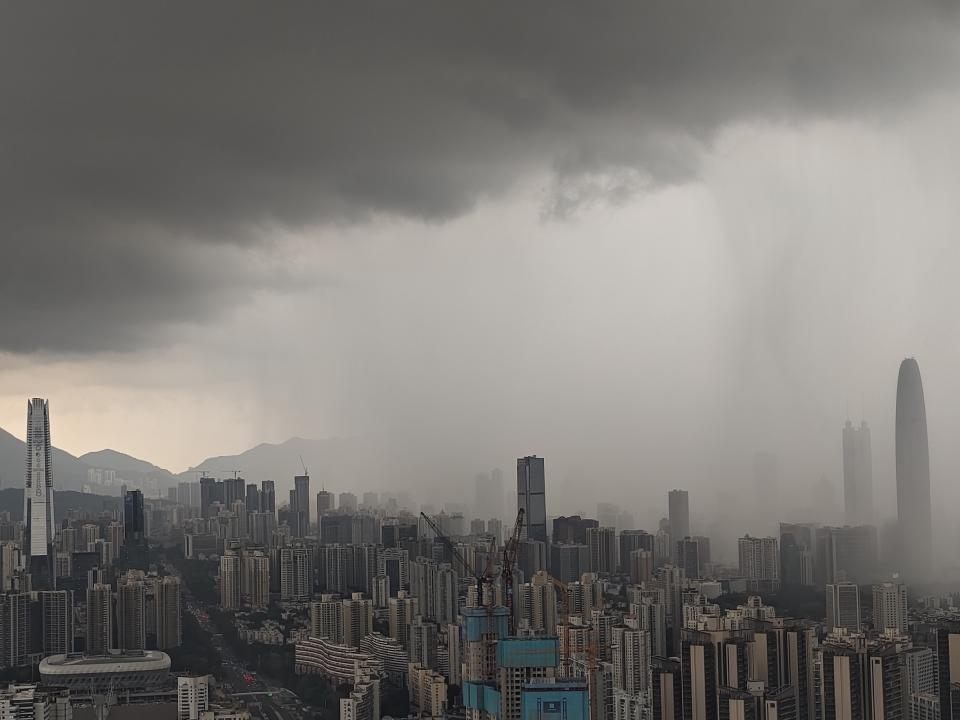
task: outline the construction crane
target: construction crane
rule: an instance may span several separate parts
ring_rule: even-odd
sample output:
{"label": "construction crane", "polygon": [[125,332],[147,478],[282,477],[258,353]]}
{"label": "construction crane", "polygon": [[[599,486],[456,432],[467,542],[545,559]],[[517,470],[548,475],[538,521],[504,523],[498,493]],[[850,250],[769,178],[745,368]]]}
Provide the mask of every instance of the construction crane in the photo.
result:
{"label": "construction crane", "polygon": [[515,561],[521,535],[525,512],[521,507],[518,511],[512,534],[506,541],[503,549],[501,569],[501,583],[506,602],[506,606],[509,612],[508,619],[510,634],[515,634],[515,620],[513,606],[513,586]]}
{"label": "construction crane", "polygon": [[450,539],[430,517],[422,511],[420,514],[434,533],[437,538],[445,545],[452,555],[470,577],[474,578],[476,582],[477,600],[478,605],[483,605],[483,588],[485,583],[489,581],[492,571],[490,564],[488,563],[486,568],[483,572],[479,572],[474,569],[459,550]]}

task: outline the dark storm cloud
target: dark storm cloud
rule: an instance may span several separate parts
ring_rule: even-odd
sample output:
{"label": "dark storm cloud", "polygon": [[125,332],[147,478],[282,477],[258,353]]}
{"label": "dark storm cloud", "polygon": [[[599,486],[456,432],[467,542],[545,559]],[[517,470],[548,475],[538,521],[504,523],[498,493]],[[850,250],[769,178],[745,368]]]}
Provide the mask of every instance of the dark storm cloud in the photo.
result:
{"label": "dark storm cloud", "polygon": [[0,19],[0,227],[5,258],[0,269],[0,297],[7,320],[0,347],[12,351],[121,349],[142,346],[165,324],[200,320],[242,301],[252,287],[282,285],[288,278],[264,271],[233,249],[262,244],[272,228],[359,221],[383,213],[440,221],[468,211],[479,199],[505,194],[518,179],[546,171],[555,178],[545,211],[562,217],[602,195],[617,199],[651,183],[674,183],[695,177],[700,152],[725,123],[754,119],[796,121],[822,116],[871,116],[901,107],[953,78],[957,62],[956,12],[938,4],[877,2],[757,2],[504,3],[397,2],[301,3],[190,2],[186,3],[4,2]]}

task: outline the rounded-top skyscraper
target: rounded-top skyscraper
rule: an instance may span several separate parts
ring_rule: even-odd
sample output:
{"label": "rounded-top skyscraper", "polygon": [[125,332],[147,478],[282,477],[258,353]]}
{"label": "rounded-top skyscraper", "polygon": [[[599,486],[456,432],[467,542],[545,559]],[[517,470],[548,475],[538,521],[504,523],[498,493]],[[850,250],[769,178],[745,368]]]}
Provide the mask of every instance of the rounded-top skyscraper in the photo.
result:
{"label": "rounded-top skyscraper", "polygon": [[916,360],[908,357],[900,365],[897,391],[895,432],[897,501],[901,556],[900,567],[903,574],[914,579],[927,579],[931,573],[933,552],[929,458],[925,406],[921,376]]}

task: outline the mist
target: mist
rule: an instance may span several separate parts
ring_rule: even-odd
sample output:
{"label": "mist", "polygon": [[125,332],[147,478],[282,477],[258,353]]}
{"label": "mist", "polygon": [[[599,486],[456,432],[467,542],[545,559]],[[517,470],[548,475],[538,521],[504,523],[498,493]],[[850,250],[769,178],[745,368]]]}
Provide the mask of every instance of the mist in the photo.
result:
{"label": "mist", "polygon": [[[0,181],[12,209],[0,223],[5,251],[0,296],[9,324],[0,343],[0,425],[22,437],[24,398],[50,397],[54,444],[76,454],[109,446],[179,472],[209,457],[295,436],[356,438],[363,454],[349,471],[312,468],[333,491],[407,491],[432,504],[472,501],[474,475],[500,466],[509,489],[517,456],[546,457],[548,514],[595,513],[597,502],[614,502],[634,515],[638,527],[655,530],[671,487],[690,490],[693,531],[712,535],[719,559],[731,559],[738,534],[773,534],[778,520],[842,522],[840,431],[847,418],[871,424],[877,520],[895,517],[893,426],[897,371],[903,357],[917,357],[923,378],[929,429],[936,546],[944,556],[959,539],[944,510],[960,501],[953,479],[960,471],[960,405],[958,307],[960,152],[956,13],[931,2],[904,16],[893,4],[840,3],[818,16],[763,3],[747,27],[712,38],[704,8],[653,13],[663,39],[641,29],[651,17],[614,4],[580,38],[577,61],[563,53],[579,17],[570,6],[544,13],[544,33],[520,17],[507,31],[483,12],[467,19],[437,8],[372,24],[363,12],[303,17],[303,29],[286,36],[288,16],[257,28],[256,13],[239,3],[232,34],[214,41],[218,13],[197,10],[176,61],[153,41],[178,14],[114,12],[93,37],[105,42],[103,54],[59,33],[28,54],[51,21],[34,9],[9,10],[0,82],[15,108],[0,118],[6,162]],[[753,471],[757,452],[777,456],[776,487],[759,486]],[[315,45],[309,29],[321,21],[342,31],[341,40]],[[29,87],[11,69],[33,57]],[[70,90],[64,69],[76,62],[77,91]],[[497,44],[481,33],[500,29]]]}

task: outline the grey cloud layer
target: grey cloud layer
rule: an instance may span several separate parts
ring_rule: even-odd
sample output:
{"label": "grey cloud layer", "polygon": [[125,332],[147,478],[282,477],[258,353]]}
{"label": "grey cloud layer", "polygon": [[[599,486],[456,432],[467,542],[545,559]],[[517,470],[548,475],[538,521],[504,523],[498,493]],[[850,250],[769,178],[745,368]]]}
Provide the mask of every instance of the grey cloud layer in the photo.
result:
{"label": "grey cloud layer", "polygon": [[8,321],[0,349],[13,351],[127,349],[157,340],[155,331],[166,324],[202,320],[241,301],[251,287],[280,285],[289,279],[244,260],[243,248],[264,243],[272,227],[360,221],[380,213],[442,221],[466,212],[480,199],[502,195],[520,178],[547,171],[556,179],[547,210],[561,217],[599,195],[628,193],[644,183],[682,182],[696,175],[699,151],[727,123],[758,118],[793,122],[815,117],[870,117],[892,111],[955,79],[958,56],[957,13],[943,4],[868,2],[770,3],[760,2],[463,3],[3,3],[0,21],[0,236],[6,261],[0,267],[0,299]]}

